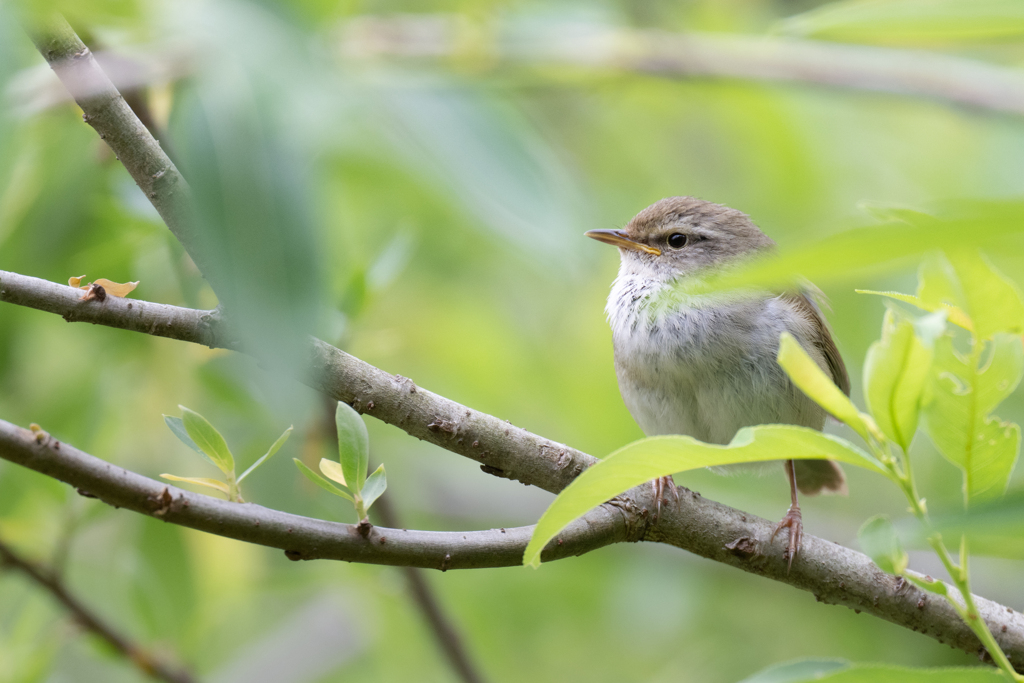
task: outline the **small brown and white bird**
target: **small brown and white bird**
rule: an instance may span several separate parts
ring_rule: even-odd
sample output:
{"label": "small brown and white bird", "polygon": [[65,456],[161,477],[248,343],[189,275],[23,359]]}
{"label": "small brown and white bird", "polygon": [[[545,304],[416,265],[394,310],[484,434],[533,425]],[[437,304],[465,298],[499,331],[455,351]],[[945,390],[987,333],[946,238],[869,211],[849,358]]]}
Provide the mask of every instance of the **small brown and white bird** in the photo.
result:
{"label": "small brown and white bird", "polygon": [[[714,294],[667,297],[681,278],[716,273],[741,259],[774,250],[775,244],[743,212],[690,197],[670,197],[653,204],[636,215],[623,230],[591,230],[585,235],[620,248],[621,264],[605,308],[613,333],[614,357],[619,386],[625,404],[646,435],[685,434],[708,443],[727,444],[741,427],[771,423],[794,424],[822,430],[827,413],[795,387],[776,361],[780,335],[789,332],[847,396],[850,389],[847,371],[821,311],[808,291],[730,295]],[[788,561],[790,567],[801,545],[802,523],[797,491],[810,495],[825,491],[846,493],[845,477],[839,465],[829,460],[785,460],[784,467],[791,486],[791,507],[772,535],[789,528]],[[653,483],[660,508],[665,485],[678,494],[670,477]]]}

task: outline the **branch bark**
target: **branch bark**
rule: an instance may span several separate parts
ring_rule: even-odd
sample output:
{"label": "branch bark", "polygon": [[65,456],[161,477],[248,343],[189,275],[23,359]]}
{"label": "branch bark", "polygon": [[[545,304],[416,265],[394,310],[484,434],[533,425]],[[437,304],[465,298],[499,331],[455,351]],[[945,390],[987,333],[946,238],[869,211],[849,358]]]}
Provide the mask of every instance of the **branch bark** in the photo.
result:
{"label": "branch bark", "polygon": [[[813,593],[818,600],[866,612],[968,652],[982,653],[980,642],[949,605],[880,570],[866,555],[807,534],[800,552],[788,573],[782,540],[769,542],[774,523],[713,501],[680,487],[680,500],[663,506],[659,522],[652,524],[653,499],[649,487],[639,487],[598,508],[574,524],[544,551],[544,562],[579,554],[615,542],[644,540],[669,544],[705,557]],[[532,528],[450,533],[375,529],[367,542],[354,527],[299,517],[249,504],[235,504],[181,491],[115,467],[62,444],[36,443],[29,432],[0,421],[0,456],[90,491],[109,503],[208,532],[287,550],[294,559],[330,559],[442,569],[519,565]],[[548,440],[415,386],[410,380],[390,375],[321,341],[312,339],[305,382],[409,433],[482,463],[484,471],[556,491],[567,485],[576,471],[596,461],[592,456]],[[90,322],[224,348],[236,348],[215,313],[108,296],[104,302],[82,302],[80,290],[0,270],[0,300],[59,314],[69,321]],[[980,611],[1014,666],[1024,670],[1024,614],[977,596]]]}
{"label": "branch bark", "polygon": [[473,64],[475,71],[482,66],[564,66],[588,69],[646,73],[675,78],[716,78],[811,84],[920,97],[1007,113],[1024,114],[1024,72],[1018,69],[926,51],[848,45],[784,37],[675,33],[579,24],[569,24],[537,30],[498,24],[485,31],[463,19],[441,16],[418,16],[398,18],[364,17],[351,20],[342,27],[339,53],[349,61],[372,61],[384,58]]}
{"label": "branch bark", "polygon": [[83,628],[97,636],[107,643],[120,655],[129,661],[147,676],[170,683],[194,683],[193,677],[186,671],[173,669],[157,660],[147,651],[119,633],[72,594],[63,583],[52,573],[35,565],[22,557],[4,542],[0,541],[0,566],[6,566],[18,570],[46,591],[68,611]]}

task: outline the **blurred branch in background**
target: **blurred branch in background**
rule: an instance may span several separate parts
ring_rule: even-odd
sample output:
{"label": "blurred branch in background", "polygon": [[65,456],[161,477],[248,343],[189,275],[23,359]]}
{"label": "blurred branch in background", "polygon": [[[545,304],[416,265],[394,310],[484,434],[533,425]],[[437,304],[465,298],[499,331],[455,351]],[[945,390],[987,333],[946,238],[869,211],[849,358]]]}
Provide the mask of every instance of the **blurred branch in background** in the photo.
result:
{"label": "blurred branch in background", "polygon": [[[680,501],[663,507],[661,520],[652,525],[651,486],[641,486],[594,510],[575,522],[544,550],[544,561],[578,555],[612,543],[643,540],[664,543],[813,593],[819,601],[863,611],[973,653],[983,651],[977,638],[946,601],[932,600],[923,591],[882,571],[866,555],[807,534],[799,557],[789,572],[781,543],[770,543],[774,523],[707,499],[680,487]],[[250,504],[240,505],[178,490],[108,464],[81,451],[0,420],[0,456],[85,490],[114,505],[207,532],[287,550],[293,559],[327,559],[444,569],[519,565],[533,527],[469,532],[437,532],[372,529],[364,539],[357,527],[296,516]],[[480,451],[496,453],[505,467],[514,468],[520,481],[556,491],[570,483],[557,481],[557,462],[595,463],[591,456],[554,443],[488,415],[474,411],[379,370],[316,339],[314,361],[304,381],[354,406],[421,438],[479,461]],[[96,307],[79,303],[80,290],[0,271],[0,300],[62,314],[67,319],[133,329],[210,345],[223,338],[217,319],[207,312],[112,297]],[[1024,661],[1024,614],[977,596],[978,608],[1006,653],[1016,661]],[[336,362],[323,363],[324,354]]]}
{"label": "blurred branch in background", "polygon": [[[412,598],[421,612],[438,645],[459,677],[466,683],[483,683],[484,679],[469,654],[465,642],[456,625],[447,613],[439,598],[420,568],[402,567]],[[376,503],[374,509],[384,527],[402,528],[389,497],[383,496]]]}
{"label": "blurred branch in background", "polygon": [[22,557],[4,542],[0,539],[0,567],[5,567],[19,571],[41,588],[46,591],[64,607],[84,629],[101,639],[122,657],[129,661],[144,674],[152,678],[170,683],[195,683],[195,679],[186,671],[173,669],[157,660],[153,655],[118,632],[71,594],[61,580],[51,571],[35,565]]}
{"label": "blurred branch in background", "polygon": [[343,59],[358,63],[383,59],[415,61],[419,65],[425,60],[474,72],[505,67],[563,67],[645,73],[682,78],[716,78],[805,83],[922,97],[1010,113],[1024,114],[1024,73],[1017,69],[932,52],[836,44],[827,42],[767,36],[681,34],[580,23],[480,25],[460,16],[416,16],[394,18],[362,17],[346,22],[339,31],[338,50]]}

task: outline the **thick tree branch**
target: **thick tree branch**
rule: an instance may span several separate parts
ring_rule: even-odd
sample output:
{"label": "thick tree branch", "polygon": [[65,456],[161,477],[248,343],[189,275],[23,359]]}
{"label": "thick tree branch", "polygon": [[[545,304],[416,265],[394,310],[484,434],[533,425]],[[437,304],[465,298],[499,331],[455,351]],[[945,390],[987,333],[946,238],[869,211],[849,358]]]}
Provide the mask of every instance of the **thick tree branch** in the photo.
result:
{"label": "thick tree branch", "polygon": [[[584,552],[613,542],[645,540],[670,544],[694,553],[813,593],[821,601],[863,611],[976,654],[982,645],[949,605],[880,570],[864,554],[812,536],[805,536],[801,552],[788,573],[781,542],[769,543],[773,523],[680,489],[680,500],[662,507],[662,519],[652,525],[650,487],[640,487],[589,513],[545,550],[544,561]],[[252,505],[231,504],[164,486],[68,448],[25,442],[27,432],[10,425],[0,429],[0,456],[88,490],[110,503],[152,515],[161,510],[164,519],[209,532],[296,552],[292,556],[439,568],[519,565],[531,528],[448,534],[374,529],[388,539],[381,547],[364,541],[353,527],[293,516]],[[485,464],[484,471],[510,473],[523,482],[558,492],[578,471],[596,459],[448,400],[388,374],[315,339],[306,382],[412,434]],[[80,290],[0,270],[0,300],[63,315],[69,321],[91,322],[209,345],[231,347],[217,316],[209,312],[111,297],[102,302],[80,302]],[[978,596],[978,606],[1003,649],[1019,668],[1024,662],[1024,616]],[[559,468],[560,459],[573,465]]]}
{"label": "thick tree branch", "polygon": [[700,77],[802,83],[915,96],[1015,114],[1024,114],[1024,72],[1018,69],[926,51],[859,46],[772,36],[682,34],[581,24],[532,29],[499,23],[485,32],[464,19],[442,16],[421,16],[396,18],[362,17],[351,20],[343,26],[340,52],[345,59],[358,61],[384,58],[473,64],[476,71],[483,65],[564,66],[592,69],[648,73],[670,77]]}
{"label": "thick tree branch", "polygon": [[193,677],[186,671],[173,669],[157,660],[147,651],[119,633],[68,591],[64,584],[54,574],[35,565],[22,557],[4,542],[0,541],[0,567],[6,566],[21,572],[46,591],[68,611],[83,628],[97,636],[110,645],[116,652],[129,661],[147,676],[170,683],[194,683]]}

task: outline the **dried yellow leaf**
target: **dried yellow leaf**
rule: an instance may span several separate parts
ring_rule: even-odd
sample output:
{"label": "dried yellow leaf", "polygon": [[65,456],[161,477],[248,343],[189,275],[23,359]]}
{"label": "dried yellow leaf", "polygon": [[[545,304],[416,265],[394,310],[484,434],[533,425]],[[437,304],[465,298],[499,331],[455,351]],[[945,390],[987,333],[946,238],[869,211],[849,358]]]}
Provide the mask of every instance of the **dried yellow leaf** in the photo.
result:
{"label": "dried yellow leaf", "polygon": [[85,277],[84,273],[82,276],[74,277],[69,278],[68,285],[76,288],[80,287],[81,282]]}
{"label": "dried yellow leaf", "polygon": [[94,281],[92,284],[102,286],[108,295],[120,297],[124,297],[138,286],[139,282],[117,283],[101,278]]}

